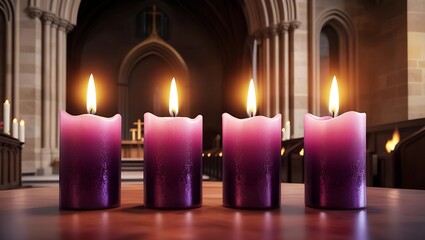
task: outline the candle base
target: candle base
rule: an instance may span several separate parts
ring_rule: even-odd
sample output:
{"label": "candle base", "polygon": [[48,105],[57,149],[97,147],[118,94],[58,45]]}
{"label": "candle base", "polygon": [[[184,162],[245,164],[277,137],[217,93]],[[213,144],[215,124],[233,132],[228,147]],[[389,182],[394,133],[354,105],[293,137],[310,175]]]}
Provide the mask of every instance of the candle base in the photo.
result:
{"label": "candle base", "polygon": [[148,208],[170,210],[187,209],[198,208],[202,206],[202,183],[200,178],[195,178],[188,182],[184,182],[186,183],[184,188],[180,188],[175,185],[171,184],[171,182],[177,183],[174,179],[169,179],[170,183],[165,185],[161,185],[149,184],[152,182],[150,178],[147,177],[145,180],[144,199],[144,206]]}
{"label": "candle base", "polygon": [[355,210],[360,210],[368,208],[366,206],[350,207],[335,207],[329,206],[331,207],[326,206],[322,206],[312,205],[305,204],[306,207],[311,208],[327,210],[348,210],[346,211]]}
{"label": "candle base", "polygon": [[111,209],[120,207],[120,203],[117,204],[104,206],[94,207],[82,207],[64,206],[60,206],[59,209],[65,211],[92,211],[96,210]]}
{"label": "candle base", "polygon": [[260,194],[246,194],[244,198],[240,196],[230,196],[224,192],[223,201],[223,206],[227,208],[244,209],[260,210],[261,209],[271,209],[280,208],[281,204],[280,197],[280,192],[278,189],[274,191],[274,194],[265,196],[264,194],[262,199],[251,197]]}
{"label": "candle base", "polygon": [[280,208],[280,204],[276,205],[268,206],[247,206],[239,205],[227,204],[223,204],[223,207],[235,209],[253,210],[265,210],[276,209]]}
{"label": "candle base", "polygon": [[163,210],[179,210],[190,209],[194,209],[202,207],[202,204],[187,205],[183,206],[169,206],[153,205],[155,204],[151,205],[152,204],[146,205],[145,203],[145,207],[147,208]]}
{"label": "candle base", "polygon": [[[346,210],[363,209],[367,207],[366,194],[366,188],[365,179],[362,178],[358,181],[350,181],[353,179],[348,178],[344,181],[340,178],[334,178],[328,181],[313,179],[310,174],[307,174],[305,182],[305,207],[314,208],[340,210]],[[322,185],[316,183],[318,182],[326,182]],[[311,170],[306,172],[311,174]],[[342,184],[335,184],[339,182]]]}
{"label": "candle base", "polygon": [[275,169],[266,176],[274,176],[271,180],[265,177],[259,176],[259,178],[245,177],[248,176],[253,176],[253,174],[245,174],[244,184],[240,183],[237,177],[225,168],[223,184],[223,206],[228,208],[247,209],[268,209],[279,208],[281,204],[281,190],[280,192],[281,185],[279,179],[280,179],[279,162],[276,162],[277,167],[274,166],[269,169]]}

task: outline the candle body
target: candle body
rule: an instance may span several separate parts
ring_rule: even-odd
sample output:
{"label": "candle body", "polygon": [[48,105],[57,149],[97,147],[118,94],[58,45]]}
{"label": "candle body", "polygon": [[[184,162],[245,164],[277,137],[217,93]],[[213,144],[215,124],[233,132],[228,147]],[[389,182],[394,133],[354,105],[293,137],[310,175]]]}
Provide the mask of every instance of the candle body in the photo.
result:
{"label": "candle body", "polygon": [[291,128],[290,121],[287,121],[285,124],[285,140],[290,140],[291,136]]}
{"label": "candle body", "polygon": [[107,118],[86,114],[78,116],[72,116],[61,110],[60,127],[60,173],[59,177],[60,195],[60,208],[67,209],[78,209],[82,210],[99,209],[117,207],[120,205],[121,162],[121,116],[117,114],[113,117]]}
{"label": "candle body", "polygon": [[6,134],[10,135],[10,102],[7,100],[6,100],[3,107],[3,132]]}
{"label": "candle body", "polygon": [[12,135],[14,138],[18,138],[19,137],[18,122],[16,118],[14,118],[12,122]]}
{"label": "candle body", "polygon": [[280,156],[281,146],[281,115],[279,114],[273,118],[268,118],[261,116],[254,117],[246,119],[238,119],[226,113],[222,115],[223,127],[223,204],[225,207],[244,208],[273,208],[280,207],[280,202],[281,160]]}
{"label": "candle body", "polygon": [[24,120],[22,120],[20,121],[19,132],[19,141],[23,143],[25,142],[25,124]]}
{"label": "candle body", "polygon": [[146,207],[157,208],[176,209],[200,207],[202,203],[202,116],[198,116],[194,119],[178,117],[158,117],[150,113],[144,113],[144,142],[145,146],[144,173],[144,199]]}
{"label": "candle body", "polygon": [[306,114],[304,120],[304,152],[305,204],[309,207],[337,209],[356,209],[366,207],[366,114],[351,111],[334,118],[328,117],[317,117],[310,114]]}

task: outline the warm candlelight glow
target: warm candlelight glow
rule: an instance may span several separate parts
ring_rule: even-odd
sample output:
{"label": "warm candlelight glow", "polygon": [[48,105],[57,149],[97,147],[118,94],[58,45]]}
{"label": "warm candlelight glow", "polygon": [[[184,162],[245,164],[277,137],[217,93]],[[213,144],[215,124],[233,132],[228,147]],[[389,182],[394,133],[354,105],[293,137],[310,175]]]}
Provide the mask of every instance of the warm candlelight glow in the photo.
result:
{"label": "warm candlelight glow", "polygon": [[283,156],[285,152],[285,148],[283,146],[281,149],[281,156]]}
{"label": "warm candlelight glow", "polygon": [[174,117],[177,116],[178,112],[178,96],[176,84],[174,77],[171,82],[170,90],[169,107],[169,111],[170,115]]}
{"label": "warm candlelight glow", "polygon": [[335,117],[338,115],[339,107],[339,97],[337,81],[335,75],[334,78],[333,78],[330,92],[329,105],[329,110],[331,114],[331,116]]}
{"label": "warm candlelight glow", "polygon": [[399,133],[397,128],[396,128],[393,133],[392,139],[388,140],[385,146],[387,153],[389,153],[393,151],[398,143],[399,143],[400,139]]}
{"label": "warm candlelight glow", "polygon": [[89,79],[87,91],[87,110],[89,114],[95,114],[96,110],[96,96],[95,85],[94,81],[93,74],[91,74]]}
{"label": "warm candlelight glow", "polygon": [[249,117],[251,117],[255,116],[257,108],[256,103],[256,96],[255,92],[254,83],[252,79],[251,79],[248,92],[247,103],[247,112]]}
{"label": "warm candlelight glow", "polygon": [[5,104],[10,104],[9,100],[5,100]]}
{"label": "warm candlelight glow", "polygon": [[300,156],[304,156],[304,148],[302,148],[299,153]]}

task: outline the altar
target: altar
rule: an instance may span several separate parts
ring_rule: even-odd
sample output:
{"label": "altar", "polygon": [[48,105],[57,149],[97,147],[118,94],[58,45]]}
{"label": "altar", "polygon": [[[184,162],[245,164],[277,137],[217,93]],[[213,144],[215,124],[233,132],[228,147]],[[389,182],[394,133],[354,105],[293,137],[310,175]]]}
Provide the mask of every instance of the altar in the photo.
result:
{"label": "altar", "polygon": [[143,128],[143,123],[139,118],[137,121],[133,123],[136,127],[129,130],[131,134],[131,140],[122,140],[121,143],[121,155],[122,161],[142,161],[144,158],[144,152],[143,145],[144,147]]}
{"label": "altar", "polygon": [[122,160],[143,160],[144,158],[143,140],[139,141],[133,140],[122,140],[121,145],[121,154]]}

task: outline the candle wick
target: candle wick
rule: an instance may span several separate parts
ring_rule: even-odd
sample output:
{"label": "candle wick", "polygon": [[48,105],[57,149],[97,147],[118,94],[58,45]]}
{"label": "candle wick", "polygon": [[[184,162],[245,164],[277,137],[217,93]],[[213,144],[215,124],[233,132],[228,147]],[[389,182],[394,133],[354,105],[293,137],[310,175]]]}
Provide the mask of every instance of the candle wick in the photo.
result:
{"label": "candle wick", "polygon": [[95,114],[95,110],[92,108],[89,109],[89,114],[93,114],[91,115]]}
{"label": "candle wick", "polygon": [[250,111],[249,116],[251,119],[254,115],[254,113],[252,112],[251,113]]}
{"label": "candle wick", "polygon": [[177,115],[175,111],[172,111],[172,117],[176,117]]}
{"label": "candle wick", "polygon": [[335,111],[332,111],[331,114],[332,118],[336,117],[335,116]]}

